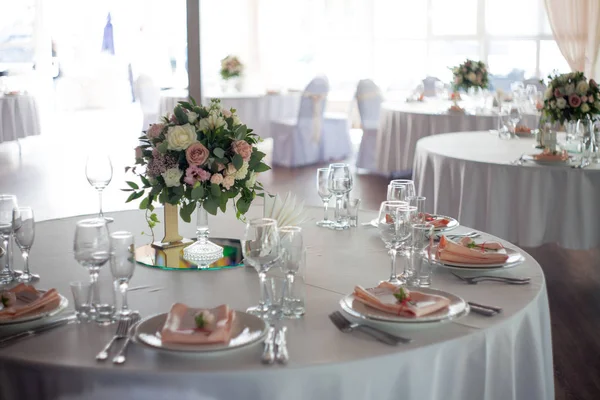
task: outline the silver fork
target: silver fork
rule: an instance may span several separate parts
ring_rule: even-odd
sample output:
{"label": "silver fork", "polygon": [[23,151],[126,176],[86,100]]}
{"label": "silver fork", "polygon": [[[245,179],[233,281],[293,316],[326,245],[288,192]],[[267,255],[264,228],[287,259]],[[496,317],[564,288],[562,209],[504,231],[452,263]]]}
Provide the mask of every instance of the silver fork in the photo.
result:
{"label": "silver fork", "polygon": [[483,281],[494,281],[501,282],[509,284],[524,285],[530,283],[530,278],[514,278],[495,276],[487,276],[487,275],[471,277],[464,277],[453,272],[451,274],[464,281],[470,284],[476,284]]}
{"label": "silver fork", "polygon": [[112,360],[114,364],[120,365],[125,363],[126,359],[126,351],[129,344],[134,334],[135,328],[140,319],[139,314],[132,314],[129,320],[129,331],[121,348],[117,354]]}
{"label": "silver fork", "polygon": [[379,341],[389,345],[396,345],[399,343],[408,343],[412,342],[412,339],[394,335],[370,326],[353,323],[344,317],[338,310],[329,315],[330,319],[339,330],[345,333],[353,332],[355,330],[363,332],[373,337]]}
{"label": "silver fork", "polygon": [[130,326],[130,319],[121,319],[118,323],[115,335],[114,335],[106,345],[95,357],[97,361],[105,361],[108,357],[108,353],[116,340],[126,338],[128,330]]}

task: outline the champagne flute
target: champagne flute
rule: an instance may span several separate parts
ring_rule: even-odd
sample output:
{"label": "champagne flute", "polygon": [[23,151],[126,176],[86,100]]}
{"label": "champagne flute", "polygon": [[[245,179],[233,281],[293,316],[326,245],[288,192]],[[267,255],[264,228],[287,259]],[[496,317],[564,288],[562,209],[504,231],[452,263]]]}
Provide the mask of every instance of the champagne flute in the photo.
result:
{"label": "champagne flute", "polygon": [[316,225],[323,227],[330,227],[334,222],[328,219],[328,210],[329,202],[333,194],[329,190],[328,184],[329,168],[319,168],[317,171],[317,179],[316,181],[317,191],[319,195],[322,200],[324,208],[324,216],[323,220],[317,222]]}
{"label": "champagne flute", "polygon": [[262,318],[269,318],[269,309],[266,298],[266,272],[279,261],[280,255],[280,239],[277,226],[277,221],[269,218],[260,218],[250,220],[246,226],[244,237],[242,241],[242,250],[244,257],[244,262],[249,264],[257,270],[260,282],[260,299],[258,305],[248,308],[247,312]]}
{"label": "champagne flute", "polygon": [[97,282],[100,269],[109,259],[110,246],[108,229],[106,220],[98,218],[81,220],[77,222],[76,227],[74,241],[74,248],[75,258],[83,267],[87,268],[90,274],[90,281],[92,286],[91,313],[94,319],[98,311],[98,302],[100,298]]}
{"label": "champagne flute", "polygon": [[121,293],[121,307],[119,314],[119,319],[126,319],[130,318],[132,311],[128,308],[127,294],[129,283],[135,268],[135,252],[134,237],[131,232],[123,231],[118,231],[110,234],[110,267],[113,278]]}
{"label": "champagne flute", "polygon": [[20,282],[30,282],[34,280],[39,280],[39,275],[35,274],[31,274],[29,266],[29,254],[35,238],[35,223],[33,210],[29,207],[19,207],[14,209],[13,210],[13,226],[15,241],[22,253],[22,256],[25,262],[25,266],[23,272],[16,278]]}
{"label": "champagne flute", "polygon": [[89,183],[98,191],[99,197],[99,211],[98,218],[104,219],[108,222],[113,222],[114,219],[109,217],[104,217],[102,205],[102,198],[103,190],[108,186],[112,179],[113,173],[113,169],[110,157],[106,155],[99,154],[95,154],[89,156],[86,162],[86,176]]}
{"label": "champagne flute", "polygon": [[329,191],[333,193],[336,197],[336,206],[335,217],[336,221],[332,224],[332,228],[340,230],[349,228],[348,223],[344,221],[342,214],[342,206],[344,195],[352,190],[353,184],[353,178],[348,164],[338,163],[334,163],[329,166],[328,179],[328,185]]}
{"label": "champagne flute", "polygon": [[12,222],[13,214],[13,210],[17,205],[17,200],[16,196],[8,194],[0,194],[0,239],[2,240],[5,251],[5,262],[4,266],[0,271],[0,284],[8,284],[14,281],[15,277],[15,274],[11,268],[12,251],[11,241],[13,234],[13,227]]}
{"label": "champagne flute", "polygon": [[385,201],[381,203],[378,219],[378,228],[380,237],[389,251],[391,262],[391,272],[390,277],[387,282],[398,285],[403,283],[398,279],[396,269],[396,254],[402,243],[408,239],[410,235],[407,225],[409,225],[406,214],[407,207],[405,202],[399,201]]}
{"label": "champagne flute", "polygon": [[302,228],[295,226],[285,226],[279,229],[281,246],[281,261],[282,269],[286,274],[286,290],[283,305],[283,311],[284,315],[297,318],[301,316],[297,311],[303,307],[303,299],[294,298],[294,282],[296,274],[300,269],[304,256],[304,249],[302,233]]}

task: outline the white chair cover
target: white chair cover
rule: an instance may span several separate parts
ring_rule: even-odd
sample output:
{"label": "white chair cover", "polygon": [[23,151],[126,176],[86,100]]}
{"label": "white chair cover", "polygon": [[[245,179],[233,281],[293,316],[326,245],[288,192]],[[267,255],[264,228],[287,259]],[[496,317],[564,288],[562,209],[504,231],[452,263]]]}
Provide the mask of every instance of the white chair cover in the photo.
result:
{"label": "white chair cover", "polygon": [[325,112],[323,125],[320,157],[322,161],[342,160],[350,156],[352,152],[352,144],[350,134],[350,117],[353,104],[353,98],[350,93],[348,100],[348,112]]}
{"label": "white chair cover", "polygon": [[535,86],[538,91],[541,92],[545,92],[546,88],[547,88],[545,84],[541,82],[540,81],[539,79],[535,78],[531,78],[523,81],[523,82],[525,89],[528,85],[532,85]]}
{"label": "white chair cover", "polygon": [[363,133],[357,157],[356,164],[358,168],[373,170],[375,165],[375,156],[377,133],[379,125],[380,117],[381,104],[383,100],[383,96],[378,86],[370,79],[360,80],[357,87],[356,96],[357,104],[361,120],[361,124]]}
{"label": "white chair cover", "polygon": [[438,82],[442,82],[436,77],[429,76],[422,80],[423,86],[423,95],[426,97],[436,97],[437,93],[436,92],[436,83]]}
{"label": "white chair cover", "polygon": [[317,77],[310,82],[303,93],[297,119],[278,121],[271,121],[271,132],[273,139],[273,164],[288,167],[295,167],[313,164],[320,161],[320,144],[322,139],[323,117],[327,95],[329,91],[329,84],[326,77]]}
{"label": "white chair cover", "polygon": [[154,83],[153,79],[150,76],[141,74],[135,82],[135,95],[139,100],[143,115],[143,125],[142,130],[147,130],[150,124],[159,122],[160,94],[160,87]]}

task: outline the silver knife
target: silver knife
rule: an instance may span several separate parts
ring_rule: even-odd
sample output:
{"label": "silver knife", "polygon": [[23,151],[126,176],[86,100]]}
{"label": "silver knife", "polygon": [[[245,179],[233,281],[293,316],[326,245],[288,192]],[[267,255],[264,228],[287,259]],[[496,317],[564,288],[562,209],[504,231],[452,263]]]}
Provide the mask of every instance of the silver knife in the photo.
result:
{"label": "silver knife", "polygon": [[474,306],[489,309],[494,311],[498,313],[502,312],[502,308],[493,306],[485,305],[478,303],[470,301],[468,303],[472,306]]}
{"label": "silver knife", "polygon": [[45,325],[42,325],[28,330],[4,337],[0,341],[0,346],[4,346],[10,344],[15,341],[28,337],[32,336],[54,329],[68,324],[76,321],[76,317],[72,315],[54,321]]}
{"label": "silver knife", "polygon": [[498,314],[496,311],[486,308],[481,307],[474,304],[469,303],[471,311],[485,316],[490,317],[494,316]]}
{"label": "silver knife", "polygon": [[289,357],[286,339],[287,327],[283,326],[277,333],[275,340],[275,343],[277,347],[276,351],[275,358],[279,363],[284,364],[288,363]]}
{"label": "silver knife", "polygon": [[275,360],[274,348],[275,344],[275,328],[272,324],[268,329],[267,337],[264,343],[264,349],[261,358],[262,363],[267,364],[272,364]]}

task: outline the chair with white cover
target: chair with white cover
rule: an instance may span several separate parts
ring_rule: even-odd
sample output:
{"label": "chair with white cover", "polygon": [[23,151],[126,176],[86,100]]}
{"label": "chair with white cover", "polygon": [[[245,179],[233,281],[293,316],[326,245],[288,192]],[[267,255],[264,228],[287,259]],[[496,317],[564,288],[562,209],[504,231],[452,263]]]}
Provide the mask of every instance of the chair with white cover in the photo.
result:
{"label": "chair with white cover", "polygon": [[541,83],[539,78],[531,78],[523,81],[523,84],[525,88],[530,85],[534,86],[539,92],[545,92],[545,91],[547,87],[542,81]]}
{"label": "chair with white cover", "polygon": [[343,101],[349,112],[330,112],[326,111],[324,115],[320,155],[320,161],[324,161],[343,160],[352,154],[352,144],[350,134],[350,119],[352,103],[352,95],[350,91],[347,101]]}
{"label": "chair with white cover", "polygon": [[143,125],[142,130],[147,130],[150,124],[159,122],[160,94],[160,87],[154,83],[154,80],[148,75],[141,74],[135,81],[135,96],[139,99],[143,115]]}
{"label": "chair with white cover", "polygon": [[357,157],[356,164],[358,168],[363,168],[369,170],[375,170],[375,155],[377,136],[379,126],[381,105],[383,101],[383,94],[377,85],[369,79],[359,81],[356,92],[357,104],[361,120],[361,125],[363,133]]}
{"label": "chair with white cover", "polygon": [[323,118],[329,86],[327,78],[323,77],[316,77],[309,83],[303,93],[297,118],[271,122],[271,133],[273,140],[273,164],[288,167],[296,167],[313,164],[321,161],[320,154],[323,126]]}
{"label": "chair with white cover", "polygon": [[423,95],[426,97],[436,97],[437,95],[437,87],[441,81],[439,78],[431,76],[427,76],[426,78],[422,80],[423,88]]}

